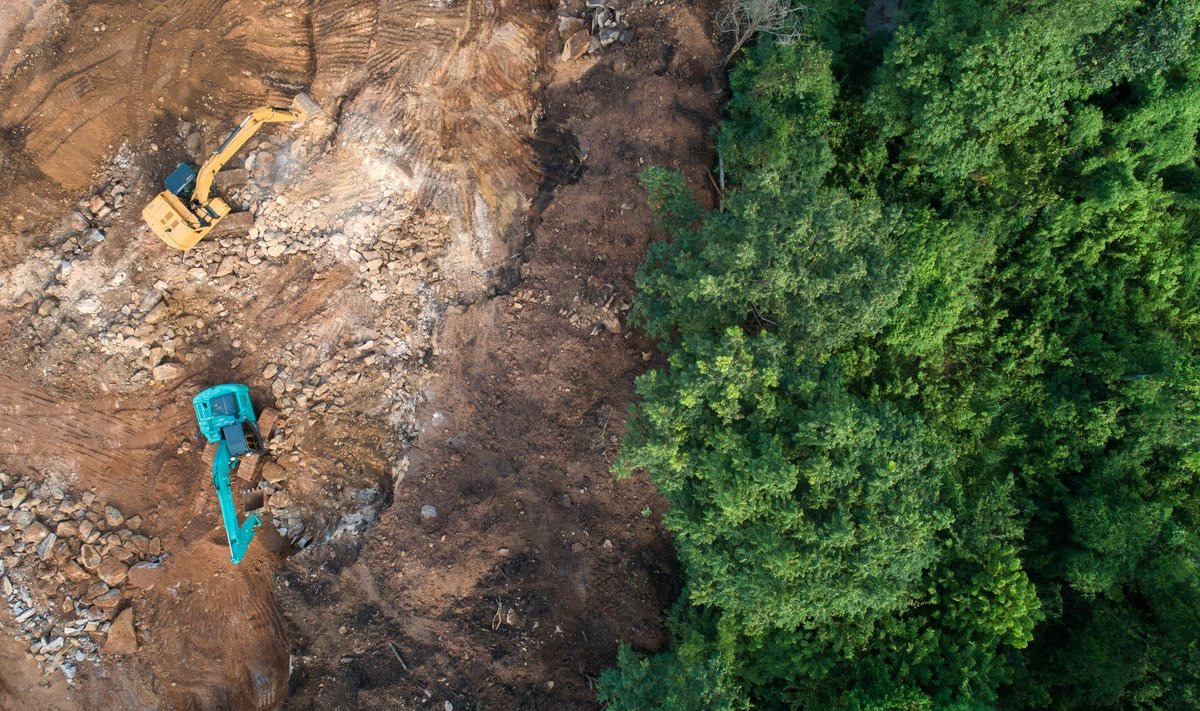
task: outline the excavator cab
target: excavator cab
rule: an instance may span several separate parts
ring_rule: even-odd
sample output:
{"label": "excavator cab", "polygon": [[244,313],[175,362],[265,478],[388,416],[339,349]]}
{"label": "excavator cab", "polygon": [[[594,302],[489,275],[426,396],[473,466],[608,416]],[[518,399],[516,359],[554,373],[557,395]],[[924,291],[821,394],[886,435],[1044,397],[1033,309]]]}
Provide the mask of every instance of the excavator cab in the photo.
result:
{"label": "excavator cab", "polygon": [[196,186],[197,168],[186,162],[180,164],[164,181],[164,186],[169,192],[182,200],[190,200]]}

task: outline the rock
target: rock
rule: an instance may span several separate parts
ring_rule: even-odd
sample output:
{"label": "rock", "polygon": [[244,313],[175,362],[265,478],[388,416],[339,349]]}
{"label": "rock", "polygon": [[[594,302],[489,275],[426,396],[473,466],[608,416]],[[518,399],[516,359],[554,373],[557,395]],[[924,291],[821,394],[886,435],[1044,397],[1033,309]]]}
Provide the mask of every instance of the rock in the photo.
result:
{"label": "rock", "polygon": [[287,473],[285,469],[277,463],[268,461],[263,464],[262,469],[262,473],[263,479],[272,484],[277,485],[283,482],[287,479]]}
{"label": "rock", "polygon": [[101,307],[101,303],[99,299],[95,297],[87,297],[76,302],[75,306],[78,311],[83,314],[94,314],[100,311]]}
{"label": "rock", "polygon": [[603,327],[609,332],[615,334],[620,334],[622,331],[622,327],[619,319],[614,316],[609,316],[603,320]]}
{"label": "rock", "polygon": [[202,143],[202,138],[199,132],[192,132],[185,140],[185,146],[189,155],[198,155],[200,151]]}
{"label": "rock", "polygon": [[90,575],[80,567],[78,563],[72,560],[67,562],[63,567],[64,576],[69,580],[73,582],[80,582],[89,579]]}
{"label": "rock", "polygon": [[59,538],[68,538],[77,537],[79,534],[79,527],[77,523],[73,521],[62,521],[57,526],[55,532]]}
{"label": "rock", "polygon": [[121,601],[121,590],[113,588],[95,598],[92,603],[95,607],[103,609],[112,609],[118,606]]}
{"label": "rock", "polygon": [[35,515],[30,511],[26,510],[19,510],[12,514],[11,521],[16,528],[22,531],[30,526],[36,519]]}
{"label": "rock", "polygon": [[93,545],[86,544],[82,546],[78,561],[85,569],[92,571],[96,570],[102,564],[102,559],[98,551]]}
{"label": "rock", "polygon": [[50,534],[49,530],[39,521],[34,520],[22,533],[22,538],[29,543],[38,544],[45,540]]}
{"label": "rock", "polygon": [[86,216],[84,216],[80,211],[73,211],[69,217],[69,226],[71,230],[81,232],[87,229],[90,224]]}
{"label": "rock", "polygon": [[572,34],[565,42],[561,57],[561,61],[571,61],[579,58],[588,50],[591,37],[587,29],[580,29]]}
{"label": "rock", "polygon": [[40,558],[44,559],[48,557],[58,537],[55,533],[48,533],[37,546],[37,552]]}
{"label": "rock", "polygon": [[279,369],[277,365],[272,363],[267,365],[264,369],[262,374],[264,379],[269,380],[274,378],[278,373]]}
{"label": "rock", "polygon": [[93,543],[99,537],[100,533],[96,528],[93,522],[86,519],[79,524],[79,537],[86,543]]}
{"label": "rock", "polygon": [[278,257],[282,255],[286,250],[286,246],[282,244],[275,244],[267,248],[266,253],[268,257]]}
{"label": "rock", "polygon": [[111,506],[106,506],[104,511],[106,523],[109,528],[115,528],[124,523],[125,519],[121,511],[115,507]]}
{"label": "rock", "polygon": [[568,16],[559,16],[558,19],[559,20],[558,29],[560,37],[565,38],[569,37],[579,30],[584,29],[586,25],[584,21],[580,18]]}
{"label": "rock", "polygon": [[427,520],[435,519],[438,515],[437,509],[431,505],[423,505],[420,510],[420,515],[422,519]]}
{"label": "rock", "polygon": [[195,267],[188,270],[187,277],[190,279],[198,281],[206,279],[208,275],[206,271],[203,267]]}
{"label": "rock", "polygon": [[232,256],[226,256],[221,261],[214,275],[217,278],[225,276],[233,273],[238,262],[237,258]]}
{"label": "rock", "polygon": [[28,495],[28,489],[25,487],[19,487],[14,491],[11,508],[16,509],[25,501]]}
{"label": "rock", "polygon": [[137,564],[130,568],[127,575],[127,579],[130,585],[136,588],[147,590],[152,589],[163,572],[160,564],[151,562],[144,561]]}
{"label": "rock", "polygon": [[101,654],[131,654],[137,651],[138,645],[134,625],[133,608],[127,608],[119,613],[109,628],[107,640],[101,650]]}
{"label": "rock", "polygon": [[107,584],[101,581],[94,581],[89,585],[84,594],[83,599],[88,602],[92,602],[98,597],[108,592],[110,588]]}
{"label": "rock", "polygon": [[618,28],[606,27],[599,30],[598,37],[601,45],[606,46],[615,42],[619,39],[621,32]]}
{"label": "rock", "polygon": [[164,363],[153,368],[152,373],[152,378],[156,381],[162,382],[178,378],[184,374],[184,369],[179,363]]}
{"label": "rock", "polygon": [[80,238],[81,242],[86,245],[99,243],[105,240],[105,235],[99,228],[90,228],[83,232]]}
{"label": "rock", "polygon": [[139,530],[142,523],[142,518],[138,515],[127,518],[125,522],[126,527],[133,531]]}
{"label": "rock", "polygon": [[105,558],[97,570],[98,577],[110,586],[118,586],[126,580],[129,567],[115,558]]}
{"label": "rock", "polygon": [[96,195],[91,197],[88,205],[90,211],[94,214],[98,213],[106,204],[104,198],[98,195]]}
{"label": "rock", "polygon": [[160,301],[157,305],[152,308],[142,319],[148,324],[155,324],[163,320],[168,314],[168,310],[166,304]]}

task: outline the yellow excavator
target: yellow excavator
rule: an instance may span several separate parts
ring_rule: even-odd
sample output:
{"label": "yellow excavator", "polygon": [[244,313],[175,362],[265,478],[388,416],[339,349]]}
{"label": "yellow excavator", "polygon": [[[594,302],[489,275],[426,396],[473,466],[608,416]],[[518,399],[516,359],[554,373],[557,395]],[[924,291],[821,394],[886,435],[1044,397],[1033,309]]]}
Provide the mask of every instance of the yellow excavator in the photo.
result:
{"label": "yellow excavator", "polygon": [[165,190],[157,195],[142,211],[143,218],[157,236],[169,245],[180,250],[189,250],[208,234],[220,220],[231,212],[230,206],[221,198],[211,194],[215,175],[264,124],[283,122],[303,122],[321,113],[319,106],[307,94],[299,93],[293,100],[290,107],[264,107],[253,110],[198,170],[189,163],[181,163],[164,181]]}

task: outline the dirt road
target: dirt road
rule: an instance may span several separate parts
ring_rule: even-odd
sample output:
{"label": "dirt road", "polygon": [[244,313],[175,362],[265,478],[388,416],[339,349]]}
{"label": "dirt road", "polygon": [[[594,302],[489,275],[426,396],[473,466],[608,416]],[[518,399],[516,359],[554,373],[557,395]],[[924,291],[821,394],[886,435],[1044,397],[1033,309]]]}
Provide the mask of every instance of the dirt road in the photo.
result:
{"label": "dirt road", "polygon": [[[703,6],[628,2],[626,41],[565,64],[558,16],[588,17],[582,1],[185,0],[178,3],[37,1],[0,10],[0,470],[13,481],[92,495],[101,504],[140,514],[139,534],[162,541],[157,582],[148,589],[119,582],[120,603],[75,613],[15,594],[0,615],[0,659],[13,660],[0,699],[37,708],[588,708],[619,639],[650,650],[663,644],[662,612],[679,592],[671,545],[658,525],[662,504],[646,480],[614,483],[607,471],[649,346],[624,324],[634,273],[653,231],[636,176],[647,164],[678,166],[703,191],[722,85]],[[249,231],[206,240],[185,256],[158,243],[138,219],[161,179],[180,160],[202,161],[244,111],[304,89],[317,99],[327,117],[262,133],[237,159],[250,181],[225,194],[255,218]],[[283,415],[268,448],[271,522],[245,562],[229,564],[189,397],[213,382],[242,382]],[[69,684],[52,641],[17,641],[24,609],[69,628],[73,613],[101,619],[97,644],[123,608],[136,618],[137,651],[80,660]]]}

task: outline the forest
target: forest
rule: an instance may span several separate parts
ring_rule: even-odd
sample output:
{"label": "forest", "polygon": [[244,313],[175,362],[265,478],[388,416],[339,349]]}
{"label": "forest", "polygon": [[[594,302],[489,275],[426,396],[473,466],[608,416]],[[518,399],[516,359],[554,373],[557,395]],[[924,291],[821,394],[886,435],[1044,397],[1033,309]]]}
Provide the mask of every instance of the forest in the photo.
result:
{"label": "forest", "polygon": [[650,476],[670,504],[663,518],[681,561],[685,589],[669,615],[671,646],[656,654],[624,646],[599,685],[607,709],[798,709],[884,711],[1019,709],[1200,709],[1200,243],[1200,45],[1200,4],[1190,0],[906,0],[892,22],[867,25],[865,3],[816,0],[788,15],[797,31],[781,39],[764,34],[745,43],[730,65],[730,101],[715,137],[725,189],[718,206],[706,211],[676,172],[650,167],[642,178],[665,239],[653,245],[638,278],[635,322],[659,342],[669,364],[645,374],[616,468],[617,477]]}

